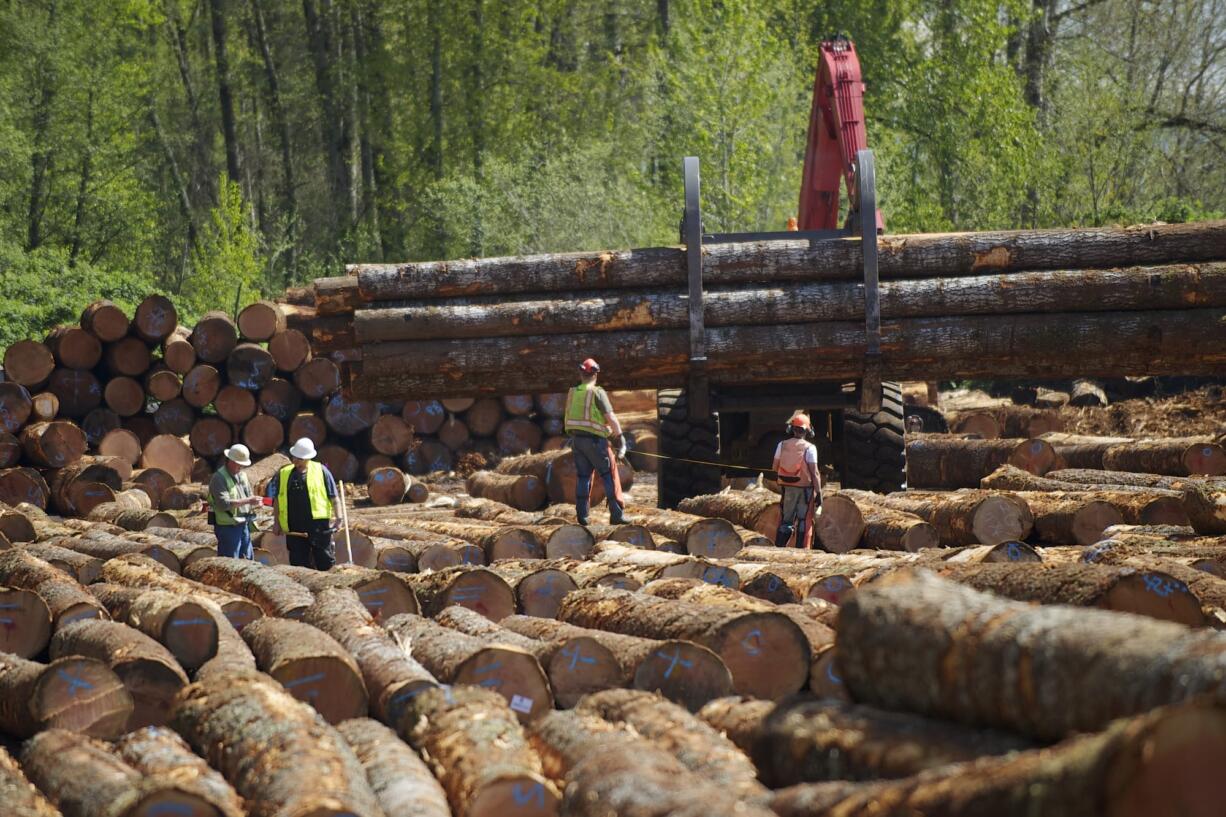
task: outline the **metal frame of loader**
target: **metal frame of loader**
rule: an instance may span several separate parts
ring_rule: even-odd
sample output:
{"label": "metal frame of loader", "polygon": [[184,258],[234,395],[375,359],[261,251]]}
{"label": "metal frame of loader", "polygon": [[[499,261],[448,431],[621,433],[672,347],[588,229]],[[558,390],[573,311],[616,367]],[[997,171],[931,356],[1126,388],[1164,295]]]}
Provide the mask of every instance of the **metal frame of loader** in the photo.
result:
{"label": "metal frame of loader", "polygon": [[[882,491],[898,490],[905,486],[903,406],[899,384],[882,381],[880,301],[878,283],[875,171],[872,152],[865,148],[855,153],[853,207],[844,229],[712,234],[703,232],[699,164],[696,156],[684,159],[685,204],[681,238],[687,249],[690,346],[690,369],[686,389],[659,391],[660,450],[659,506],[672,508],[684,497],[721,490],[722,466],[700,462],[748,465],[768,472],[771,464],[763,455],[759,441],[773,454],[773,439],[782,440],[786,420],[796,408],[810,411],[824,463],[835,462],[843,486]],[[702,252],[703,244],[784,240],[820,241],[858,237],[862,240],[863,252],[866,352],[863,379],[857,383],[823,382],[743,387],[724,385],[713,391],[709,385],[703,303]]]}

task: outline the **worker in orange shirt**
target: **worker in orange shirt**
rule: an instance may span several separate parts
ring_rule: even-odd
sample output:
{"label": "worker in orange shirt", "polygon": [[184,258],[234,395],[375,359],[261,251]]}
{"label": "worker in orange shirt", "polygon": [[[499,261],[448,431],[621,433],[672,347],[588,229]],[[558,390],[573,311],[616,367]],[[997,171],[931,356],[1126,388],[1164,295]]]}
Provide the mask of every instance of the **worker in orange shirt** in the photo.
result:
{"label": "worker in orange shirt", "polygon": [[795,533],[795,547],[810,547],[805,537],[813,531],[814,520],[821,503],[821,486],[817,468],[817,448],[807,438],[812,436],[810,417],[799,411],[788,422],[789,437],[778,445],[774,456],[773,469],[776,473],[781,487],[781,518],[776,534],[776,546],[785,547]]}

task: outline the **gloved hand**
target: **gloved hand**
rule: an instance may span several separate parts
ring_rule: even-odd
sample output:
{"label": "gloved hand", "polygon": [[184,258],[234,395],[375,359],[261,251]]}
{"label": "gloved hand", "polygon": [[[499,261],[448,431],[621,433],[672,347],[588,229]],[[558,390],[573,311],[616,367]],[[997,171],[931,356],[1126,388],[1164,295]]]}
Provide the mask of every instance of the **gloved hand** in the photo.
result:
{"label": "gloved hand", "polygon": [[619,460],[625,458],[627,454],[627,445],[626,441],[624,437],[622,437],[619,442],[617,452],[617,457]]}

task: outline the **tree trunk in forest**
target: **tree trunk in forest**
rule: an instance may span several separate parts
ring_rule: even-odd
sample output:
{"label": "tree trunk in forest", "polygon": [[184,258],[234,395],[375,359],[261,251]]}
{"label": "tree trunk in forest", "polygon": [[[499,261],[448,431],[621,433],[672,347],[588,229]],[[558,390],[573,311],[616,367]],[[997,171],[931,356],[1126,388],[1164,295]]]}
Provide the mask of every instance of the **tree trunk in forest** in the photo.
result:
{"label": "tree trunk in forest", "polygon": [[400,643],[411,648],[415,657],[439,680],[448,684],[467,684],[491,688],[503,697],[522,721],[530,720],[553,708],[554,701],[547,676],[533,652],[526,650],[507,639],[501,641],[467,634],[449,628],[438,622],[412,615],[400,615],[393,618],[383,625]]}
{"label": "tree trunk in forest", "polygon": [[[339,69],[334,60],[336,33],[333,28],[333,0],[303,0],[303,8],[316,86],[323,112],[323,138],[332,208],[341,208],[335,215],[345,216],[350,207],[352,184],[349,162],[352,151],[352,137],[351,126],[340,86]],[[336,223],[343,231],[352,221],[342,216]]]}
{"label": "tree trunk in forest", "polygon": [[162,725],[167,722],[175,695],[188,683],[186,674],[170,652],[155,640],[133,628],[116,621],[84,620],[73,622],[59,629],[51,641],[49,653],[54,659],[75,655],[96,659],[108,665],[129,689],[135,706],[127,725],[128,732],[148,725]]}
{"label": "tree trunk in forest", "polygon": [[453,814],[465,817],[499,817],[512,813],[526,817],[557,817],[559,793],[544,777],[540,759],[529,743],[513,712],[495,692],[474,687],[456,687],[448,689],[430,690],[412,699],[399,730],[400,734],[426,761],[446,793]]}
{"label": "tree trunk in forest", "polygon": [[416,817],[452,817],[446,793],[426,762],[390,728],[367,718],[355,718],[337,725],[337,730],[352,750],[360,763],[385,815],[412,815]]}
{"label": "tree trunk in forest", "polygon": [[799,785],[776,792],[769,805],[779,817],[806,817],[872,812],[891,815],[938,814],[954,817],[989,814],[999,817],[1021,817],[1038,813],[1055,817],[1070,817],[1092,813],[1118,817],[1134,814],[1138,804],[1161,803],[1161,807],[1197,817],[1212,816],[1217,787],[1179,759],[1190,741],[1195,741],[1198,758],[1217,758],[1226,754],[1226,718],[1218,708],[1201,703],[1159,709],[1132,719],[1115,721],[1100,733],[1078,737],[1053,747],[949,765],[896,781],[854,783],[846,782]]}
{"label": "tree trunk in forest", "polygon": [[706,646],[722,658],[732,674],[735,688],[742,694],[773,698],[796,691],[807,681],[810,655],[809,645],[798,627],[787,617],[777,613],[743,613],[686,602],[673,602],[606,588],[589,588],[570,593],[559,608],[559,619],[568,623],[646,637],[691,640]]}
{"label": "tree trunk in forest", "polygon": [[[1059,605],[1037,606],[996,597],[918,571],[887,578],[862,587],[840,607],[838,649],[842,678],[857,701],[888,709],[914,712],[971,725],[999,727],[1047,740],[1103,728],[1110,720],[1218,689],[1218,669],[1226,650],[1216,633],[1191,631],[1185,625]],[[976,671],[974,676],[947,673],[942,669],[951,644]],[[1017,651],[1021,633],[1032,649]]]}
{"label": "tree trunk in forest", "polygon": [[595,715],[611,723],[629,727],[652,744],[679,759],[689,770],[729,791],[736,800],[756,798],[766,793],[766,788],[759,782],[753,762],[718,729],[714,729],[704,720],[685,709],[654,694],[635,690],[612,689],[590,695],[577,707],[577,711]]}
{"label": "tree trunk in forest", "polygon": [[[273,817],[280,814],[326,814],[349,813],[359,817],[377,817],[381,811],[356,758],[337,732],[319,719],[313,709],[295,700],[278,686],[250,676],[218,677],[191,686],[184,694],[174,711],[174,728],[190,742],[194,750],[225,777],[245,801],[251,817]],[[268,750],[269,735],[277,734],[278,746],[295,762],[286,764]],[[236,731],[233,724],[244,723],[244,728]]]}
{"label": "tree trunk in forest", "polygon": [[275,679],[298,700],[311,704],[328,723],[336,724],[348,718],[361,716],[366,713],[368,697],[362,673],[354,659],[344,647],[324,631],[302,622],[270,617],[265,617],[244,627],[242,636],[255,655],[259,668]]}

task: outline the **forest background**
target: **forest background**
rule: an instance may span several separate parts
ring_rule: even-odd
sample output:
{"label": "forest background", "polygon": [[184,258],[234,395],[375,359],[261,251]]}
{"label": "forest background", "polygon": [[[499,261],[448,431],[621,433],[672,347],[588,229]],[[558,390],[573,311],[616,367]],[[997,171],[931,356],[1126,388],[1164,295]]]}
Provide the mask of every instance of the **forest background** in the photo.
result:
{"label": "forest background", "polygon": [[710,230],[780,229],[795,210],[819,42],[841,32],[855,40],[864,67],[869,143],[877,152],[880,201],[890,232],[1049,227],[1222,217],[1226,199],[1226,0],[170,0],[0,0],[0,347],[77,317],[84,302],[105,296],[129,307],[150,291],[172,295],[186,319],[341,271],[344,262],[423,259],[676,244],[683,155],[698,155],[703,162],[704,212]]}

